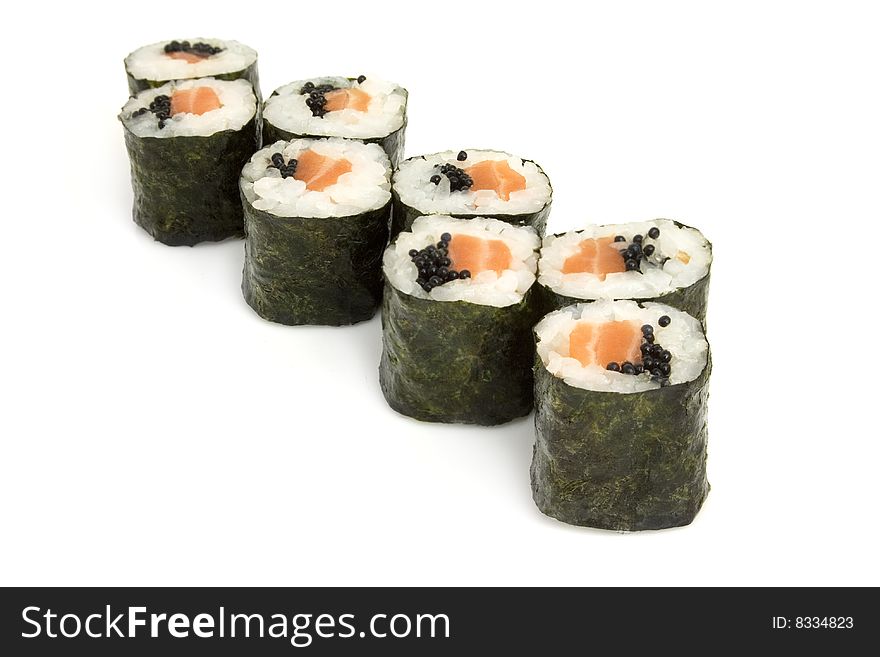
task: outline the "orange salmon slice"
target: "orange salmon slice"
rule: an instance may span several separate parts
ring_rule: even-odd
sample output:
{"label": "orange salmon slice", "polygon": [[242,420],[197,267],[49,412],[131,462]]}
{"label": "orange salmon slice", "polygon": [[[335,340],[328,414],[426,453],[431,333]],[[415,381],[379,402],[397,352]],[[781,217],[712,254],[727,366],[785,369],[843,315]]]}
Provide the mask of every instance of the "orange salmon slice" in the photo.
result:
{"label": "orange salmon slice", "polygon": [[495,161],[484,160],[464,170],[473,179],[472,191],[485,190],[495,191],[502,200],[509,201],[510,193],[526,189],[526,178],[511,168],[506,160]]}
{"label": "orange salmon slice", "polygon": [[336,159],[322,155],[312,150],[308,150],[300,154],[293,178],[305,182],[307,189],[314,191],[323,191],[328,187],[337,183],[340,176],[351,171],[352,167],[351,162],[344,158]]}
{"label": "orange salmon slice", "polygon": [[641,363],[640,347],[642,337],[640,327],[635,321],[614,321],[602,323],[584,322],[577,324],[569,337],[569,355],[580,361],[584,366],[597,365],[604,368],[611,362],[622,363],[626,361],[635,364]]}
{"label": "orange salmon slice", "polygon": [[370,95],[358,88],[349,88],[345,89],[339,89],[328,92],[324,95],[326,102],[324,109],[329,112],[345,109],[352,109],[363,112],[367,111],[371,99]]}
{"label": "orange salmon slice", "polygon": [[510,267],[512,256],[509,248],[503,240],[485,239],[469,235],[453,235],[448,247],[448,254],[454,268],[458,271],[467,270],[473,275],[483,271],[494,271],[499,274]]}
{"label": "orange salmon slice", "polygon": [[189,52],[181,51],[174,52],[169,52],[164,54],[171,59],[182,60],[188,63],[193,64],[202,61],[208,57]]}
{"label": "orange salmon slice", "polygon": [[222,105],[215,91],[209,87],[197,87],[192,89],[180,90],[173,92],[171,99],[171,114],[174,115],[181,113],[189,113],[200,115],[213,110],[219,109]]}
{"label": "orange salmon slice", "polygon": [[613,237],[595,239],[587,239],[579,243],[579,252],[567,258],[562,267],[562,274],[575,273],[591,273],[598,276],[599,280],[605,280],[607,274],[625,272],[626,268],[624,258],[613,245]]}

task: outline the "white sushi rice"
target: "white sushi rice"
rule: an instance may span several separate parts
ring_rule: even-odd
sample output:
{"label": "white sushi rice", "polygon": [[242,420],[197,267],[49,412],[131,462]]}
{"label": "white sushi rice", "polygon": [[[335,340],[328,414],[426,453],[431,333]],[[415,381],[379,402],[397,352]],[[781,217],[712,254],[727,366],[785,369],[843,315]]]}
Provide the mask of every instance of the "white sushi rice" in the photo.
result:
{"label": "white sushi rice", "polygon": [[[377,145],[337,138],[324,139],[299,139],[291,142],[279,141],[258,151],[243,168],[240,188],[254,208],[282,217],[300,217],[307,218],[352,216],[381,208],[390,202],[390,185],[391,167],[386,153]],[[305,183],[292,177],[283,178],[279,170],[272,165],[271,155],[280,152],[286,161],[298,159],[307,149],[335,159],[345,158],[352,164],[352,170],[339,176],[338,181],[321,191],[308,190]]]}
{"label": "white sushi rice", "polygon": [[[574,231],[544,238],[539,263],[539,283],[559,294],[580,299],[647,299],[687,287],[703,278],[708,272],[712,257],[710,244],[697,229],[676,225],[672,220],[658,219],[650,221],[613,225],[591,226],[581,231]],[[642,266],[642,273],[634,271],[607,274],[603,281],[594,273],[561,273],[565,260],[579,252],[579,243],[588,238],[623,236],[628,240],[620,244],[623,249],[637,233],[644,236],[644,244],[654,244],[656,249],[653,258],[661,256],[670,258],[660,266]],[[657,239],[649,239],[646,234],[654,226],[661,231]]]}
{"label": "white sushi rice", "polygon": [[[145,90],[139,93],[125,104],[120,115],[121,120],[137,137],[150,137],[167,138],[185,136],[209,136],[224,130],[239,130],[255,116],[257,103],[252,87],[246,80],[225,81],[207,78],[195,80],[170,82],[158,88]],[[175,91],[193,89],[199,87],[210,87],[217,95],[222,107],[200,115],[189,113],[180,113],[172,116],[161,129],[156,115],[149,111],[133,118],[132,113],[142,108],[147,108],[156,97],[161,95],[172,96]]]}
{"label": "white sushi rice", "polygon": [[[538,340],[537,351],[548,371],[572,386],[592,391],[624,393],[636,393],[661,387],[659,382],[653,382],[649,373],[634,375],[610,371],[598,365],[585,366],[569,354],[569,335],[580,321],[601,322],[633,320],[639,325],[649,324],[653,325],[656,342],[672,353],[669,385],[692,381],[701,374],[707,363],[708,346],[699,321],[684,312],[663,304],[645,301],[641,307],[637,302],[628,300],[619,301],[601,300],[592,303],[578,304],[547,314],[535,328]],[[665,314],[672,320],[666,328],[659,326],[658,319]]]}
{"label": "white sushi rice", "polygon": [[[535,281],[537,255],[540,239],[533,228],[515,226],[493,218],[456,219],[448,216],[424,216],[416,219],[410,231],[401,233],[395,242],[386,249],[383,260],[383,269],[386,278],[395,289],[414,297],[439,301],[463,301],[480,305],[503,307],[519,303]],[[459,279],[444,283],[427,292],[417,283],[418,271],[409,254],[410,249],[421,250],[429,244],[436,244],[443,233],[450,233],[454,239],[457,234],[504,241],[511,253],[511,267],[500,274],[493,271],[483,271],[467,279]]]}
{"label": "white sushi rice", "polygon": [[[532,213],[540,211],[551,200],[552,192],[548,178],[536,163],[500,151],[469,149],[465,161],[457,161],[458,151],[447,151],[408,159],[402,163],[394,175],[393,188],[405,205],[412,207],[424,214],[483,215]],[[451,164],[459,168],[465,169],[485,160],[506,160],[512,169],[524,176],[526,183],[525,190],[511,192],[508,200],[502,200],[494,190],[464,191],[452,191],[447,177],[442,175],[440,184],[431,183],[430,178],[438,172],[437,167],[444,164]]]}
{"label": "white sushi rice", "polygon": [[239,42],[200,37],[187,40],[193,44],[200,42],[224,49],[221,52],[194,63],[170,57],[165,53],[164,48],[169,41],[159,42],[142,47],[128,55],[125,60],[126,70],[136,79],[159,81],[180,80],[221,75],[241,71],[252,65],[257,59],[257,51]]}
{"label": "white sushi rice", "polygon": [[[343,137],[360,139],[383,138],[401,128],[405,120],[407,97],[406,91],[397,84],[369,76],[361,83],[341,77],[327,77],[293,82],[279,88],[266,100],[263,115],[266,120],[276,127],[294,134]],[[330,84],[338,88],[357,88],[372,96],[366,112],[350,109],[346,109],[329,112],[322,117],[313,116],[305,101],[309,96],[299,93],[307,81],[316,85]]]}

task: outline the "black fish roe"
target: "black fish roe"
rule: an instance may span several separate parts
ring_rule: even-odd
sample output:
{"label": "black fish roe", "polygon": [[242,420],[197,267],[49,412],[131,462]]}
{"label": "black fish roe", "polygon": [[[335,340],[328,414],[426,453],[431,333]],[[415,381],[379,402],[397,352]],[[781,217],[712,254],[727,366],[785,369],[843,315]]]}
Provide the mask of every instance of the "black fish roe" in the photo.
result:
{"label": "black fish roe", "polygon": [[366,76],[362,75],[360,75],[359,77],[358,75],[357,81],[360,85],[361,84],[366,80]]}
{"label": "black fish roe", "polygon": [[218,54],[223,51],[223,48],[212,46],[206,43],[200,42],[193,44],[187,41],[181,41],[174,40],[164,46],[164,53],[183,52],[188,52],[203,57],[207,57]]}
{"label": "black fish roe", "polygon": [[322,119],[327,112],[324,108],[326,102],[325,94],[338,88],[330,84],[315,85],[314,83],[309,81],[304,84],[300,91],[300,95],[304,95],[308,96],[305,102],[307,106],[311,111],[313,115]]}
{"label": "black fish roe", "polygon": [[467,153],[464,151],[460,151],[457,156],[457,160],[460,161],[465,161],[467,158]]}
{"label": "black fish roe", "polygon": [[298,161],[292,158],[285,164],[283,156],[279,151],[271,155],[271,167],[277,168],[281,173],[283,179],[294,176],[297,167]]}
{"label": "black fish roe", "polygon": [[158,126],[160,129],[164,128],[165,124],[171,117],[171,98],[166,95],[157,95],[151,102],[148,109],[158,118]]}
{"label": "black fish roe", "polygon": [[[472,178],[463,170],[449,163],[438,166],[440,174],[444,175],[449,179],[451,191],[468,191],[473,184]],[[435,174],[431,176],[430,181],[435,184],[439,184],[441,177]]]}
{"label": "black fish roe", "polygon": [[460,278],[465,279],[470,278],[470,272],[466,270],[457,271],[451,268],[452,263],[448,256],[448,247],[452,237],[450,233],[443,233],[437,245],[431,244],[420,250],[412,249],[408,252],[411,259],[416,265],[418,272],[417,283],[427,292],[440,285]]}
{"label": "black fish roe", "polygon": [[[641,264],[643,259],[646,260],[655,254],[656,250],[655,246],[651,244],[644,244],[645,236],[641,234],[635,234],[628,246],[620,252],[624,260],[626,271],[636,271],[642,274]],[[648,238],[655,239],[659,236],[660,232],[658,228],[652,227],[647,233]],[[613,240],[616,243],[627,242],[626,236],[620,235],[616,235]]]}
{"label": "black fish roe", "polygon": [[[654,327],[648,323],[640,327],[643,338],[640,348],[642,359],[642,364],[633,364],[628,361],[621,363],[612,362],[607,364],[605,369],[630,375],[636,375],[644,373],[650,374],[652,381],[659,382],[661,386],[668,385],[671,372],[671,363],[672,353],[655,342]],[[669,326],[669,317],[665,315],[658,319],[659,326]]]}

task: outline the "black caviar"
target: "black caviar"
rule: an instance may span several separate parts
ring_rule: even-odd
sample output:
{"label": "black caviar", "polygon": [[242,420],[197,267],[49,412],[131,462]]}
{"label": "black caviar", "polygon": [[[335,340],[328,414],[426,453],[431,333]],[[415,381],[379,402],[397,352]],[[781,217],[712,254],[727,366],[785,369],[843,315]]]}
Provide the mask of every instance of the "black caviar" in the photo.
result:
{"label": "black caviar", "polygon": [[283,155],[279,152],[277,152],[271,155],[271,167],[277,168],[281,173],[282,178],[286,178],[294,176],[298,162],[296,159],[292,158],[285,164]]}
{"label": "black caviar", "polygon": [[202,57],[207,57],[218,54],[223,51],[223,48],[213,46],[203,42],[197,42],[191,45],[189,41],[181,41],[174,40],[164,46],[164,53],[183,52],[187,52]]}
{"label": "black caviar", "polygon": [[[462,169],[447,163],[439,166],[439,173],[446,176],[449,179],[451,191],[466,191],[470,189],[473,184],[473,179]],[[442,179],[440,175],[436,174],[431,176],[430,181],[436,185],[440,183]],[[461,160],[461,155],[465,152],[459,153],[459,160]]]}
{"label": "black caviar", "polygon": [[465,279],[470,278],[471,274],[468,270],[458,271],[452,268],[452,263],[448,255],[448,249],[452,236],[448,233],[443,233],[438,244],[431,244],[420,250],[412,249],[408,252],[410,257],[417,267],[418,271],[418,277],[416,281],[426,292],[430,292],[433,288],[443,284],[460,278]]}
{"label": "black caviar", "polygon": [[338,88],[330,84],[324,84],[316,85],[310,81],[305,83],[300,90],[300,94],[308,96],[305,101],[307,106],[311,111],[313,116],[323,118],[327,112],[324,108],[326,104],[326,93],[337,89]]}
{"label": "black caviar", "polygon": [[[670,362],[672,358],[671,352],[656,342],[653,325],[646,324],[641,327],[642,339],[640,350],[643,361],[639,364],[634,364],[628,361],[621,363],[611,362],[606,365],[606,370],[632,375],[647,373],[651,375],[651,380],[658,383],[662,386],[668,385],[671,372]],[[658,324],[662,327],[668,326],[671,321],[669,317],[665,315],[658,318]]]}
{"label": "black caviar", "polygon": [[[626,271],[637,271],[642,274],[642,261],[647,259],[654,255],[656,251],[656,247],[651,244],[645,244],[645,236],[641,234],[635,234],[631,240],[627,240],[625,236],[621,235],[616,235],[613,240],[614,243],[620,243],[629,241],[629,245],[620,252],[624,260]],[[652,227],[647,233],[647,237],[651,239],[656,239],[660,234],[658,227]]]}
{"label": "black caviar", "polygon": [[148,109],[142,108],[135,115],[143,114],[146,110],[152,112],[158,120],[158,126],[161,130],[171,117],[171,98],[163,94],[155,97],[151,102]]}

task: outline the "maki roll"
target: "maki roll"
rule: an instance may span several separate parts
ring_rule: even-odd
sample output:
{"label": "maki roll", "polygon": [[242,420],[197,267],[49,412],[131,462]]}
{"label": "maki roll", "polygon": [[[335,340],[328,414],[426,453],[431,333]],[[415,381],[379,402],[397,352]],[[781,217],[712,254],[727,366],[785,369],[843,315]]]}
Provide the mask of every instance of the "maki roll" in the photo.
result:
{"label": "maki roll", "polygon": [[711,245],[699,230],[665,219],[643,222],[590,227],[586,229],[545,237],[541,251],[538,280],[543,310],[547,312],[578,302],[605,299],[655,300],[674,306],[705,322],[710,270],[712,259]]}
{"label": "maki roll", "polygon": [[130,93],[134,94],[145,89],[161,86],[170,81],[209,77],[226,80],[244,79],[250,82],[259,98],[259,87],[256,51],[241,43],[217,39],[196,38],[189,40],[176,40],[159,42],[142,47],[129,54],[125,59],[125,65]]}
{"label": "maki roll", "polygon": [[531,472],[533,498],[541,512],[569,524],[624,531],[673,527],[691,523],[709,491],[706,473],[708,379],[710,370],[709,349],[699,321],[686,313],[661,303],[606,300],[569,306],[547,315],[536,325],[537,354],[535,370],[535,415],[536,435]]}
{"label": "maki roll", "polygon": [[250,83],[245,80],[226,81],[207,78],[195,80],[172,82],[155,89],[144,90],[128,101],[119,116],[123,126],[131,167],[134,220],[157,240],[169,245],[192,245],[204,241],[215,241],[242,234],[242,212],[237,185],[241,168],[259,145],[256,119],[257,101]]}
{"label": "maki roll", "polygon": [[246,301],[262,318],[284,324],[348,325],[371,318],[380,303],[382,292],[381,257],[387,243],[390,206],[390,162],[379,145],[341,139],[301,139],[290,142],[279,141],[256,152],[242,171],[240,186],[245,218],[245,260],[242,289]]}
{"label": "maki roll", "polygon": [[296,81],[276,89],[266,102],[264,108],[264,138],[267,143],[278,140],[290,140],[303,137],[342,137],[380,144],[389,157],[394,168],[399,164],[403,154],[408,92],[399,85],[372,77],[361,76],[357,78],[327,77]]}
{"label": "maki roll", "polygon": [[424,421],[496,425],[530,413],[532,405],[532,374],[533,344],[531,332],[535,317],[528,295],[535,278],[538,236],[532,227],[519,227],[491,218],[456,219],[448,216],[420,217],[385,250],[383,265],[386,283],[382,314],[383,352],[380,367],[380,385],[390,407],[402,414]]}
{"label": "maki roll", "polygon": [[552,194],[549,179],[536,163],[498,151],[472,149],[465,151],[450,151],[410,158],[404,161],[395,173],[393,181],[393,215],[392,238],[402,231],[410,229],[415,218],[422,215],[439,214],[468,219],[478,216],[495,218],[517,226],[533,226],[539,235],[543,235],[549,213]]}

